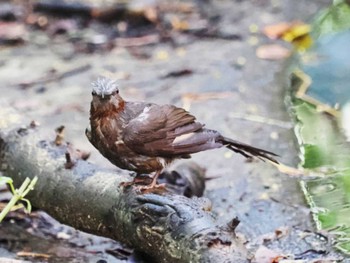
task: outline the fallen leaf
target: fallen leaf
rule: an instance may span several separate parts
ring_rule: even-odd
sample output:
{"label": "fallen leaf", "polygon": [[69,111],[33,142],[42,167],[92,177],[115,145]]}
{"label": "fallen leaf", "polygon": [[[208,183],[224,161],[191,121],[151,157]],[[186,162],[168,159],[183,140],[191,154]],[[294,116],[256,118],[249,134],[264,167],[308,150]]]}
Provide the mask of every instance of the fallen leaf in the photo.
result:
{"label": "fallen leaf", "polygon": [[310,47],[313,43],[313,41],[310,35],[311,27],[310,25],[306,24],[298,24],[291,26],[291,28],[284,33],[282,37],[283,40],[291,43],[300,51],[304,51]]}
{"label": "fallen leaf", "polygon": [[272,60],[278,60],[286,58],[290,56],[291,55],[291,51],[284,47],[276,44],[273,44],[269,45],[263,45],[257,48],[256,51],[256,56],[261,59]]}
{"label": "fallen leaf", "polygon": [[266,263],[279,262],[275,260],[278,258],[280,259],[284,257],[281,253],[279,253],[264,246],[260,246],[257,250],[255,254],[253,262],[260,263]]}
{"label": "fallen leaf", "polygon": [[311,46],[313,42],[311,36],[310,37],[311,26],[300,21],[289,22],[285,22],[273,25],[267,26],[262,30],[264,34],[271,39],[283,39],[284,41],[292,43],[299,51],[303,51]]}
{"label": "fallen leaf", "polygon": [[277,39],[281,38],[284,33],[290,28],[292,23],[284,22],[282,22],[277,24],[265,26],[262,31],[265,35],[271,39]]}
{"label": "fallen leaf", "polygon": [[292,42],[296,40],[296,39],[306,35],[310,33],[311,29],[310,25],[302,23],[293,23],[295,24],[291,24],[291,25],[288,30],[287,30],[282,34],[281,38],[286,41],[288,42]]}

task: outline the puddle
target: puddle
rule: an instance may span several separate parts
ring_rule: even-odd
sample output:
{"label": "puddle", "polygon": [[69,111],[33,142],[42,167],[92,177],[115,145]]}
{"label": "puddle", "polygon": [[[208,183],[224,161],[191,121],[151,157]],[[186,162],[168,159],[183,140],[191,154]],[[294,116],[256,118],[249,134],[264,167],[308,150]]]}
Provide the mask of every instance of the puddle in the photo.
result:
{"label": "puddle", "polygon": [[[326,230],[336,237],[335,247],[350,255],[350,145],[348,141],[346,127],[341,125],[350,121],[349,116],[345,116],[341,111],[350,100],[350,78],[348,73],[350,69],[350,54],[348,50],[348,44],[350,40],[350,31],[323,37],[317,40],[314,49],[304,56],[310,59],[304,61],[300,68],[302,73],[311,79],[310,85],[305,93],[305,98],[291,97],[292,104],[291,110],[296,121],[295,132],[300,146],[301,160],[301,167],[322,174],[321,177],[305,180],[300,183],[311,209],[318,230]],[[294,91],[298,90],[304,80],[297,77],[291,86]],[[334,109],[326,113],[319,110],[327,106]],[[335,104],[340,110],[334,108]],[[317,103],[309,103],[315,100]]]}

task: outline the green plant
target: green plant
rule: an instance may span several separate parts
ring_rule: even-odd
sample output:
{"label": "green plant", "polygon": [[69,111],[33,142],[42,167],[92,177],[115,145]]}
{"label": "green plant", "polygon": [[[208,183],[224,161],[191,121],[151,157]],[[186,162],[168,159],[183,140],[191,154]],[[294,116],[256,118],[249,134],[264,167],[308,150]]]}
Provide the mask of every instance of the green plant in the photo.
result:
{"label": "green plant", "polygon": [[15,207],[18,201],[22,201],[26,203],[26,204],[25,208],[26,212],[30,213],[32,208],[30,201],[28,199],[24,198],[29,192],[29,191],[33,190],[36,183],[38,179],[36,175],[31,181],[31,179],[27,177],[20,187],[19,189],[15,189],[13,185],[13,180],[9,177],[0,176],[0,185],[7,184],[10,186],[10,189],[13,195],[10,201],[0,213],[0,223],[8,213],[9,212],[15,208],[16,209],[23,206],[22,203],[19,207]]}

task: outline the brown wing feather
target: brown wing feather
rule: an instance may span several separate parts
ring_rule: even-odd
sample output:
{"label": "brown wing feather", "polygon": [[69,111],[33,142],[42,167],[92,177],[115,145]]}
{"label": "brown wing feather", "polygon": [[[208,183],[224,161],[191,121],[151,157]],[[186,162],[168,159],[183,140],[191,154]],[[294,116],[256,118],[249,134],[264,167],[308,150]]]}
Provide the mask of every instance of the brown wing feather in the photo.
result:
{"label": "brown wing feather", "polygon": [[123,132],[123,139],[126,144],[132,144],[133,146],[146,143],[155,140],[163,138],[167,135],[164,131],[167,121],[167,117],[165,113],[156,105],[151,105],[144,108],[145,109],[132,119],[128,123]]}
{"label": "brown wing feather", "polygon": [[[161,106],[157,105],[152,105],[128,123],[124,131],[124,142],[136,152],[150,156],[177,156],[189,154],[203,150],[202,147],[198,149],[198,145],[206,144],[209,136],[188,136],[180,137],[183,135],[195,133],[200,135],[205,133],[198,132],[203,130],[203,125],[195,121],[195,117],[185,110],[171,105],[165,105]],[[182,139],[176,142],[176,138],[180,138]]]}
{"label": "brown wing feather", "polygon": [[160,106],[154,105],[145,108],[141,113],[131,120],[125,129],[124,142],[137,153],[149,156],[174,157],[182,157],[194,153],[210,149],[219,148],[225,146],[231,150],[241,154],[246,157],[250,157],[255,156],[264,160],[269,160],[278,163],[272,156],[276,155],[271,152],[261,149],[229,139],[220,135],[220,133],[214,130],[204,129],[202,124],[195,121],[195,117],[183,109],[168,105]]}

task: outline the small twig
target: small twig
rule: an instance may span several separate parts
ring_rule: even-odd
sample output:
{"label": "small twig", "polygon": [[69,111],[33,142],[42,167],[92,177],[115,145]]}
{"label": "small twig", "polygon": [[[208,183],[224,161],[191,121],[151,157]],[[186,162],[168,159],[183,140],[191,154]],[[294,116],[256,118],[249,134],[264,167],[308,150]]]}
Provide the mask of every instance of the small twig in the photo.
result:
{"label": "small twig", "polygon": [[250,114],[231,113],[230,112],[229,117],[239,119],[250,121],[254,122],[261,123],[273,126],[281,127],[282,128],[289,129],[293,128],[293,124],[290,122],[283,121],[274,119],[268,118],[262,116]]}
{"label": "small twig", "polygon": [[242,37],[240,34],[232,33],[228,33],[222,32],[213,28],[208,30],[209,29],[190,30],[182,31],[182,32],[196,37],[203,38],[215,39],[230,40],[237,41],[242,39]]}
{"label": "small twig", "polygon": [[70,153],[67,151],[65,154],[66,161],[65,166],[66,169],[71,169],[73,168],[75,164],[72,160]]}
{"label": "small twig", "polygon": [[62,125],[60,126],[55,129],[56,135],[54,142],[56,146],[62,145],[62,144],[64,141],[64,132],[65,126]]}
{"label": "small twig", "polygon": [[204,93],[186,93],[182,95],[181,100],[182,98],[183,107],[184,109],[189,110],[191,106],[192,102],[207,101],[205,100],[216,99],[224,99],[229,97],[233,95],[235,93],[229,92],[208,92]]}
{"label": "small twig", "polygon": [[121,47],[136,47],[141,46],[152,45],[160,42],[160,38],[158,34],[151,34],[149,35],[139,37],[119,38],[118,37],[115,41],[116,46]]}
{"label": "small twig", "polygon": [[275,163],[269,160],[265,160],[277,168],[281,173],[289,175],[289,176],[298,177],[306,176],[308,173],[308,171],[304,169],[300,169],[285,165],[286,164],[280,163]]}
{"label": "small twig", "polygon": [[318,100],[307,94],[308,89],[311,87],[312,81],[311,77],[302,71],[301,70],[297,70],[293,72],[294,75],[299,78],[302,82],[298,88],[297,93],[296,91],[295,97],[311,104],[315,106],[317,111],[321,112],[325,112],[335,117],[339,117],[340,116],[340,112],[334,107],[332,107]]}
{"label": "small twig", "polygon": [[186,68],[184,69],[183,69],[172,71],[161,77],[161,79],[172,78],[181,77],[191,75],[193,74],[193,70],[191,69]]}
{"label": "small twig", "polygon": [[23,251],[19,251],[21,252],[17,252],[17,256],[20,257],[25,257],[38,258],[42,258],[47,259],[51,257],[51,255],[41,253],[29,252]]}
{"label": "small twig", "polygon": [[15,85],[18,86],[24,89],[28,88],[34,85],[43,84],[44,84],[65,78],[70,77],[77,74],[82,73],[90,69],[92,65],[85,65],[81,66],[59,73],[57,72],[44,77],[39,78],[35,80],[29,81],[25,81],[18,84]]}

